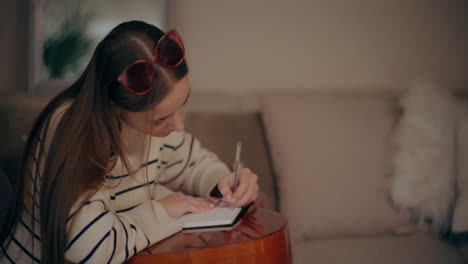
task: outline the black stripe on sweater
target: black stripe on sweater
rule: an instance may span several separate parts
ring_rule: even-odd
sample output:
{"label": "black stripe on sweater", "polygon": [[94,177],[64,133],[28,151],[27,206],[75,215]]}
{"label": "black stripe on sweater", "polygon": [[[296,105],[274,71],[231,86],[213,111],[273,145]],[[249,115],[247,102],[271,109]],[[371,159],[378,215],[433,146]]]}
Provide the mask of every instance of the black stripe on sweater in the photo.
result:
{"label": "black stripe on sweater", "polygon": [[30,229],[30,227],[25,224],[27,223],[24,223],[23,219],[20,218],[19,221],[24,227],[24,228],[32,234],[34,238],[40,241],[41,240],[40,236],[35,233],[34,232],[34,231]]}
{"label": "black stripe on sweater", "polygon": [[34,221],[36,221],[39,225],[40,223],[40,221],[31,214],[31,211],[30,213],[26,206],[23,206],[24,211],[31,217],[32,217]]}
{"label": "black stripe on sweater", "polygon": [[83,205],[67,217],[66,222],[66,223],[70,222],[68,221],[71,220],[74,216],[82,207],[91,203],[91,201],[86,201]]}
{"label": "black stripe on sweater", "polygon": [[171,149],[175,151],[178,149],[184,144],[186,135],[184,134],[183,138],[180,144],[176,146],[173,146],[165,144],[163,145],[166,149],[167,148]]}
{"label": "black stripe on sweater", "polygon": [[179,164],[183,162],[183,160],[179,160],[181,161],[178,161],[166,166],[165,169],[167,169],[178,164]]}
{"label": "black stripe on sweater", "polygon": [[150,181],[146,183],[139,185],[131,187],[132,188],[125,189],[116,193],[115,196],[117,196],[130,191],[141,188],[142,187],[156,183],[155,182],[155,180],[151,180],[153,181]]}
{"label": "black stripe on sweater", "polygon": [[13,235],[12,237],[12,241],[27,255],[35,262],[40,263],[40,260],[37,258],[24,247]]}
{"label": "black stripe on sweater", "polygon": [[[155,163],[158,162],[158,159],[154,159],[156,160],[153,160],[141,165],[135,172],[137,172],[141,169],[145,167]],[[106,175],[105,178],[108,179],[117,179],[124,178],[129,176],[129,174],[126,174],[118,176],[114,176]]]}
{"label": "black stripe on sweater", "polygon": [[128,245],[128,233],[126,228],[124,224],[120,218],[118,217],[117,217],[122,226],[124,230],[126,239],[125,246],[125,260],[127,259],[129,254]]}
{"label": "black stripe on sweater", "polygon": [[32,179],[34,183],[33,186],[34,184],[34,194],[33,194],[34,196],[36,192],[40,197],[40,193],[37,187],[37,180],[36,182],[37,177],[38,176],[34,177],[34,179]]}
{"label": "black stripe on sweater", "polygon": [[[40,193],[37,187],[37,179],[40,178],[42,183],[42,178],[39,171],[40,169],[37,162],[36,163],[36,172],[33,181],[33,191],[32,198],[33,204],[32,208],[33,214],[33,218],[35,218],[36,211],[34,207],[35,204],[39,209],[40,207],[41,206],[37,205],[35,197],[36,197],[36,192],[39,198],[40,197]],[[26,229],[38,240],[40,241],[41,240],[39,236],[38,235],[34,233],[35,226],[34,221],[32,224],[33,230],[30,230],[28,226],[23,222],[21,218],[20,217],[21,222]],[[42,143],[39,144],[42,146]],[[39,139],[40,141],[40,136]]]}
{"label": "black stripe on sweater", "polygon": [[147,166],[157,162],[159,160],[157,159],[150,161],[143,165],[141,166]]}
{"label": "black stripe on sweater", "polygon": [[166,181],[162,182],[159,183],[163,184],[167,184],[170,183],[175,180],[182,175],[185,170],[187,167],[191,157],[193,149],[194,140],[194,136],[192,134],[192,138],[191,140],[189,152],[187,160],[182,170],[174,177]]}
{"label": "black stripe on sweater", "polygon": [[111,180],[117,179],[124,178],[129,176],[129,174],[123,174],[125,175],[114,176],[106,175],[105,178]]}
{"label": "black stripe on sweater", "polygon": [[[112,228],[112,229],[114,233],[114,239],[113,250],[110,258],[108,262],[109,263],[111,263],[112,260],[116,250],[117,238],[117,232],[115,228]],[[125,259],[126,261],[127,257],[127,255]]]}
{"label": "black stripe on sweater", "polygon": [[42,181],[42,176],[38,172],[40,168],[40,167],[37,160],[35,156],[33,156],[33,160],[36,166],[36,175],[37,177],[37,174]]}
{"label": "black stripe on sweater", "polygon": [[4,247],[2,246],[4,245],[0,245],[1,250],[2,248],[3,256],[4,256],[8,259],[10,263],[14,264],[15,263],[7,253]]}
{"label": "black stripe on sweater", "polygon": [[41,180],[42,182],[42,178],[39,172],[40,169],[37,162],[35,157],[34,156],[34,161],[36,165],[36,172],[34,178],[31,173],[31,175],[32,181],[33,179],[34,192],[37,192],[39,196],[40,194],[40,193],[38,189],[37,188],[37,178],[39,177]]}
{"label": "black stripe on sweater", "polygon": [[175,146],[171,146],[171,145],[164,144],[163,146],[166,148],[172,149],[175,150]]}
{"label": "black stripe on sweater", "polygon": [[110,212],[108,211],[104,211],[84,227],[70,242],[65,249],[65,253],[83,234],[84,233],[95,223],[105,215]]}
{"label": "black stripe on sweater", "polygon": [[27,193],[31,198],[33,205],[34,206],[38,208],[40,208],[39,204],[36,202],[35,198],[31,192],[30,191],[26,191]]}
{"label": "black stripe on sweater", "polygon": [[46,156],[46,155],[43,142],[42,143],[42,138],[40,135],[38,139],[39,139],[40,146],[39,144],[40,148],[40,153],[41,151],[44,156],[45,158]]}
{"label": "black stripe on sweater", "polygon": [[85,263],[92,257],[95,252],[100,246],[104,241],[106,239],[110,236],[111,231],[108,231],[103,237],[95,246],[91,251],[84,259],[79,262],[81,264],[81,263]]}
{"label": "black stripe on sweater", "polygon": [[129,211],[135,208],[141,204],[137,204],[139,205],[132,206],[128,208],[115,211],[117,212],[115,213],[121,213]]}
{"label": "black stripe on sweater", "polygon": [[[149,247],[150,243],[150,241],[144,232],[142,233],[144,234],[147,241],[147,246],[145,247]],[[130,224],[131,229],[135,230],[135,232],[137,232],[136,227],[132,224]]]}

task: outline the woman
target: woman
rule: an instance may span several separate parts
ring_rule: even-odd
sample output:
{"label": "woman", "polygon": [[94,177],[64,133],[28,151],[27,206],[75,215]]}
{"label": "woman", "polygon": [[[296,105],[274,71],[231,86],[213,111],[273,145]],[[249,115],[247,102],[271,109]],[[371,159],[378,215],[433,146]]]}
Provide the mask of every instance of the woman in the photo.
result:
{"label": "woman", "polygon": [[182,40],[174,29],[166,33],[153,26],[139,21],[130,21],[117,26],[98,45],[84,73],[74,84],[56,97],[47,105],[34,124],[26,144],[21,175],[15,184],[17,197],[9,212],[9,222],[2,229],[0,240],[2,247],[1,263],[63,263],[67,262],[92,263],[121,263],[148,246],[180,230],[182,225],[176,219],[187,213],[205,212],[214,206],[207,197],[217,191],[236,207],[247,204],[255,199],[258,191],[257,176],[248,169],[241,169],[238,191],[231,193],[233,177],[225,165],[215,155],[200,147],[198,140],[183,130],[182,112],[190,94]]}

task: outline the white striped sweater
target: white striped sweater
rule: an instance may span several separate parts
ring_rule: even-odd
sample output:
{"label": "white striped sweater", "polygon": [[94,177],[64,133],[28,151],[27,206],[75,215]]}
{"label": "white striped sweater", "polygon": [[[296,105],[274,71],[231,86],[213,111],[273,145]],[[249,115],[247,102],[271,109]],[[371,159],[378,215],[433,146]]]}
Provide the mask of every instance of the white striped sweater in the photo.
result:
{"label": "white striped sweater", "polygon": [[[210,192],[216,185],[220,177],[229,173],[227,166],[212,153],[201,147],[199,141],[191,134],[184,132],[175,132],[164,138],[146,136],[124,125],[121,135],[129,153],[127,157],[136,173],[129,175],[119,159],[115,167],[105,177],[105,186],[98,190],[92,198],[87,201],[79,202],[70,212],[67,222],[67,242],[65,256],[67,260],[77,263],[121,263],[145,248],[181,230],[181,225],[178,220],[168,216],[162,205],[156,201],[169,193],[179,190],[192,195],[208,197]],[[26,203],[31,204],[34,210],[26,208],[16,231],[8,248],[0,248],[6,254],[0,259],[0,263],[40,263],[40,227],[39,206],[42,163],[32,176],[33,186],[31,191],[33,199],[26,197]],[[50,130],[54,130],[61,115],[69,104],[64,104],[53,116]],[[44,142],[46,154],[50,139]],[[34,211],[34,227],[30,216]],[[82,204],[86,204],[78,210],[78,204]]]}

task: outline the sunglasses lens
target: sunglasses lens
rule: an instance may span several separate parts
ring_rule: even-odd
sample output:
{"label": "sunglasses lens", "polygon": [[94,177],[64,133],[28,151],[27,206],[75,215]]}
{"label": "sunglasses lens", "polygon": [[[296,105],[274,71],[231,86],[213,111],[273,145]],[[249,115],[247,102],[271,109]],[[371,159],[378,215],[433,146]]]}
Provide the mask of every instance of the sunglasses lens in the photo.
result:
{"label": "sunglasses lens", "polygon": [[171,31],[161,39],[156,49],[156,54],[158,61],[158,63],[164,66],[169,68],[178,66],[182,62],[184,58],[184,48],[182,40],[178,34],[174,31]]}
{"label": "sunglasses lens", "polygon": [[136,94],[144,94],[150,91],[153,87],[155,85],[156,75],[153,64],[156,62],[165,67],[170,68],[176,67],[182,63],[184,59],[184,46],[181,38],[175,30],[171,30],[160,39],[155,49],[155,55],[149,62],[142,60],[136,61],[119,75],[118,80],[121,84]]}
{"label": "sunglasses lens", "polygon": [[150,90],[154,84],[154,72],[151,65],[145,62],[137,62],[132,65],[127,69],[125,75],[124,73],[123,79],[129,89],[136,93],[141,94],[146,92]]}

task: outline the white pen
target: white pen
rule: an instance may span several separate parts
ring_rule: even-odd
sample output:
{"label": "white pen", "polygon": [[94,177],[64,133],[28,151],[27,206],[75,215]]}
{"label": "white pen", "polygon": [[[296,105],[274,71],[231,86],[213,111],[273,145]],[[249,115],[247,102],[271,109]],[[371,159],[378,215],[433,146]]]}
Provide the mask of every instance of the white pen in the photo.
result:
{"label": "white pen", "polygon": [[237,189],[239,180],[238,173],[238,169],[240,161],[241,142],[240,140],[239,140],[236,145],[236,150],[234,166],[234,178],[233,189],[233,193],[235,193]]}

